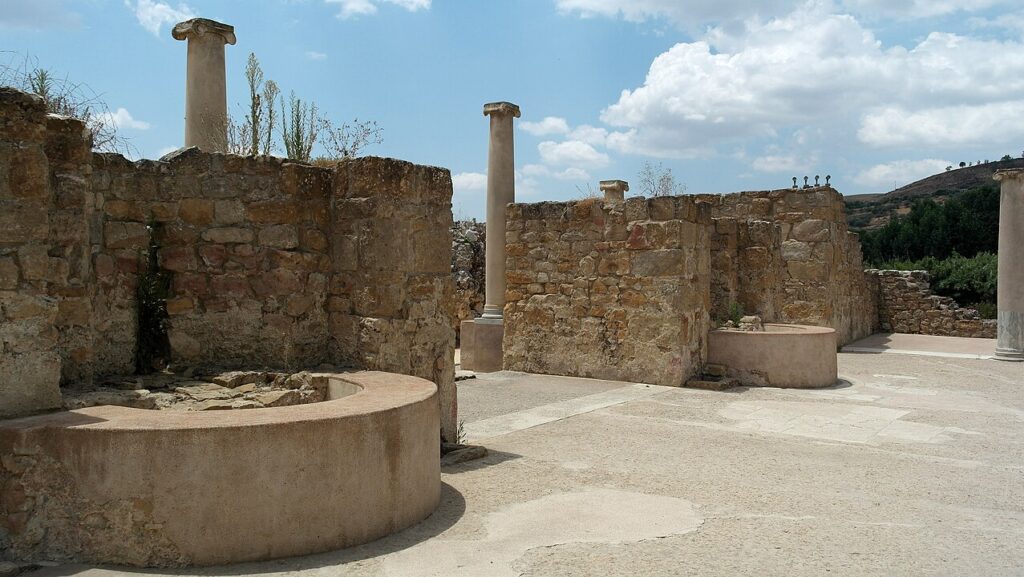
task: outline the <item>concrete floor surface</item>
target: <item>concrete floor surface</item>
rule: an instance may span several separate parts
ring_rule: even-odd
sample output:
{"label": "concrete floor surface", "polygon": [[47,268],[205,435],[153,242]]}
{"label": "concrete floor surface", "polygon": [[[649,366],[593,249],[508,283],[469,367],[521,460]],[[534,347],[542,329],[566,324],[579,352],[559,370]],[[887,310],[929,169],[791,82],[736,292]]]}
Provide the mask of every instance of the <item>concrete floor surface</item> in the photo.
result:
{"label": "concrete floor surface", "polygon": [[468,434],[491,451],[487,458],[445,468],[443,503],[429,520],[402,533],[353,549],[301,558],[190,571],[119,571],[70,566],[40,570],[35,576],[186,575],[419,576],[606,576],[641,575],[759,576],[878,575],[1008,576],[1024,574],[1024,365],[990,360],[840,353],[840,385],[823,390],[738,389],[714,392],[504,372],[459,382],[459,401]]}

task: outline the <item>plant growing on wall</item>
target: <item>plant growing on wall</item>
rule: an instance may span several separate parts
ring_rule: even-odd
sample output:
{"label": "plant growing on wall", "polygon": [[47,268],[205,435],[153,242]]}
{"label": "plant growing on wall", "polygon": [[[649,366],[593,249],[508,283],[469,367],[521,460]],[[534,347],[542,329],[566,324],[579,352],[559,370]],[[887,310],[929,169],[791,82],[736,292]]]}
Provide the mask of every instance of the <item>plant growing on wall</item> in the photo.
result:
{"label": "plant growing on wall", "polygon": [[8,86],[40,96],[45,103],[47,112],[77,119],[85,124],[93,140],[93,148],[101,151],[128,154],[132,152],[132,148],[126,138],[118,134],[115,118],[100,95],[95,93],[87,85],[71,81],[68,77],[60,77],[50,70],[39,65],[36,59],[24,56],[20,64],[14,64],[17,54],[7,53],[11,58],[5,63],[0,63],[0,86]]}
{"label": "plant growing on wall", "polygon": [[171,277],[169,273],[160,268],[158,257],[159,246],[157,240],[158,224],[151,220],[147,225],[150,239],[140,267],[137,289],[137,336],[136,369],[139,374],[147,374],[164,369],[168,364],[170,357],[170,345],[168,335],[168,327],[167,298],[169,293]]}
{"label": "plant growing on wall", "polygon": [[[299,98],[292,90],[286,103],[277,84],[272,80],[267,79],[255,54],[250,53],[245,70],[246,81],[249,91],[249,104],[242,123],[229,118],[227,130],[228,138],[227,149],[233,153],[243,155],[271,154],[275,148],[275,134],[280,137],[280,143],[287,158],[304,162],[329,163],[335,160],[357,156],[368,146],[382,143],[382,131],[376,122],[355,120],[337,125],[321,113],[316,102]],[[313,154],[318,148],[325,153],[314,160]]]}
{"label": "plant growing on wall", "polygon": [[670,168],[666,168],[660,162],[655,166],[649,162],[645,162],[638,175],[639,185],[639,190],[643,196],[663,196],[680,195],[686,193],[686,188],[685,184],[677,182]]}

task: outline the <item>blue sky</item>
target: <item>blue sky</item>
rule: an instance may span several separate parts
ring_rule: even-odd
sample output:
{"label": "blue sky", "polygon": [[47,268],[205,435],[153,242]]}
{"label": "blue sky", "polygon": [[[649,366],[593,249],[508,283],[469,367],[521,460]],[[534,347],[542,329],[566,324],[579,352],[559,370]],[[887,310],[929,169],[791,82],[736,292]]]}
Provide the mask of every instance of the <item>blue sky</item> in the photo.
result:
{"label": "blue sky", "polygon": [[450,168],[455,182],[455,216],[483,218],[488,123],[482,112],[483,103],[505,99],[522,106],[516,132],[517,200],[530,201],[576,198],[600,180],[618,178],[634,183],[644,162],[663,163],[690,192],[720,192],[785,187],[793,176],[831,174],[833,185],[846,194],[881,192],[956,164],[1024,153],[1024,9],[1019,0],[189,0],[2,0],[0,14],[0,62],[18,62],[23,55],[102,94],[123,133],[143,157],[154,158],[182,143],[186,46],[170,38],[169,27],[182,18],[202,16],[235,25],[239,44],[227,47],[229,108],[240,117],[245,93],[243,70],[249,51],[258,55],[268,79],[313,101],[334,121],[376,120],[385,140],[366,152]]}

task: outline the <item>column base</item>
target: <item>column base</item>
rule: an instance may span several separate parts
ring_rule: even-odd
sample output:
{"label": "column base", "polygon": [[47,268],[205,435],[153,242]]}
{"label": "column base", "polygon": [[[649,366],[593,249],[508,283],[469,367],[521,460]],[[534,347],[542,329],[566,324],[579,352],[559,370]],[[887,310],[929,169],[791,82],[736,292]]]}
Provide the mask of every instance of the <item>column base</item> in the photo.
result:
{"label": "column base", "polygon": [[996,348],[995,354],[992,359],[1003,361],[1016,362],[1024,362],[1024,351],[1018,350],[1004,349]]}
{"label": "column base", "polygon": [[503,318],[493,319],[479,318],[472,321],[463,321],[460,326],[461,344],[461,369],[484,373],[500,371],[503,367]]}

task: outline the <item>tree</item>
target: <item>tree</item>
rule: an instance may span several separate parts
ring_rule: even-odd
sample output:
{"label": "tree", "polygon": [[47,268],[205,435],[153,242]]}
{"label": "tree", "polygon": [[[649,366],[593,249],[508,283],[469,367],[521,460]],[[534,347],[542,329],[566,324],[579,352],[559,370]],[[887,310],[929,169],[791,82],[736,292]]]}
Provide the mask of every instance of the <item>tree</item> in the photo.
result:
{"label": "tree", "polygon": [[959,167],[962,168],[966,167],[968,165],[964,162],[962,160],[959,164]]}
{"label": "tree", "polygon": [[670,168],[665,168],[660,162],[655,166],[646,160],[638,175],[640,192],[646,196],[667,196],[684,194],[686,190],[685,184],[677,183],[673,174]]}
{"label": "tree", "polygon": [[1008,154],[1006,154],[999,160],[1003,161],[1007,161],[1012,160],[1012,157]]}
{"label": "tree", "polygon": [[950,165],[946,167],[945,170],[947,172],[951,171],[953,167]]}

